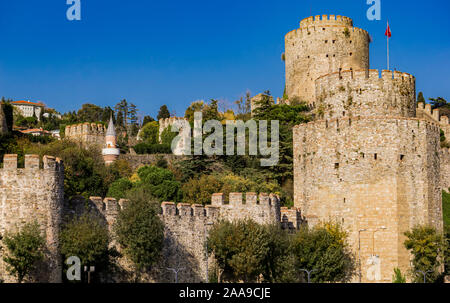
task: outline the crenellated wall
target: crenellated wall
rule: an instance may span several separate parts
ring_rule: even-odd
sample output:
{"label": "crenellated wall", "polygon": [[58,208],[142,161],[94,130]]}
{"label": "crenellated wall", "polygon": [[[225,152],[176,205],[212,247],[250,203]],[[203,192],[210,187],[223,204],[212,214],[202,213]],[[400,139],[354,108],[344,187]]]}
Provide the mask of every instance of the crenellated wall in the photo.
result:
{"label": "crenellated wall", "polygon": [[[204,206],[196,204],[191,205],[184,203],[162,202],[160,216],[165,225],[164,236],[164,242],[161,259],[146,278],[148,281],[159,282],[173,282],[173,273],[167,270],[167,268],[185,267],[179,276],[179,282],[200,282],[205,281],[206,270],[205,253],[205,240],[212,225],[220,220],[226,220],[233,221],[242,219],[251,219],[260,224],[282,224],[282,227],[292,230],[298,228],[302,222],[300,211],[296,209],[289,209],[285,208],[280,212],[279,199],[277,195],[263,193],[259,195],[255,193],[231,193],[229,197],[229,203],[225,203],[224,195],[220,192],[212,196],[210,205]],[[110,230],[116,219],[119,211],[125,207],[128,201],[123,199],[118,202],[111,198],[90,197],[89,201],[91,206],[96,208],[105,218]],[[209,269],[213,268],[214,260],[212,256],[208,259]],[[85,203],[81,200],[78,212],[83,212]],[[123,258],[120,263],[126,268],[130,265]],[[122,277],[117,277],[116,281],[124,281]],[[280,213],[284,214],[282,223]]]}
{"label": "crenellated wall", "polygon": [[409,74],[396,71],[383,70],[380,74],[378,70],[345,70],[347,71],[338,72],[321,76],[316,81],[316,94],[317,98],[314,104],[314,113],[321,119],[326,119],[339,118],[347,116],[376,116],[385,115],[389,116],[412,117],[416,117],[415,86],[415,77]]}
{"label": "crenellated wall", "polygon": [[84,145],[94,145],[103,146],[105,143],[105,137],[106,129],[103,124],[99,124],[86,122],[84,123],[66,126],[65,131],[65,137],[66,139],[80,143]]}
{"label": "crenellated wall", "polygon": [[[409,267],[409,254],[404,247],[404,232],[419,224],[429,224],[442,231],[442,200],[440,184],[439,128],[437,124],[422,119],[384,116],[372,116],[323,120],[296,126],[294,130],[294,202],[302,211],[309,224],[314,224],[320,221],[332,219],[340,222],[349,233],[351,243],[357,254],[358,240],[358,230],[363,229],[361,239],[362,282],[368,282],[367,273],[369,267],[368,260],[372,254],[381,256],[381,282],[392,282],[393,267],[399,267],[405,273]],[[387,228],[377,232],[373,239],[372,233],[383,226]]]}
{"label": "crenellated wall", "polygon": [[450,128],[449,117],[447,116],[442,116],[440,115],[440,111],[441,110],[437,109],[432,110],[431,105],[432,104],[425,104],[421,102],[420,101],[417,105],[417,117],[425,119],[429,121],[437,123],[443,131],[445,135],[447,143],[450,143]]}
{"label": "crenellated wall", "polygon": [[[42,166],[38,155],[25,155],[25,163],[24,168],[17,168],[17,155],[4,155],[3,166],[0,170],[0,234],[7,232],[16,232],[26,223],[37,221],[46,240],[45,260],[38,267],[37,271],[34,275],[36,282],[61,282],[61,263],[58,246],[60,225],[62,216],[64,193],[64,165],[60,159],[49,156],[44,156]],[[0,279],[14,283],[15,279],[7,274],[3,258],[5,251],[0,250]]]}
{"label": "crenellated wall", "polygon": [[300,28],[289,32],[285,37],[286,92],[290,100],[297,95],[301,100],[312,104],[316,99],[315,80],[320,76],[335,72],[352,69],[356,70],[369,68],[369,45],[370,41],[369,34],[364,30],[354,27],[351,18],[331,15],[325,16],[308,17],[300,22]]}

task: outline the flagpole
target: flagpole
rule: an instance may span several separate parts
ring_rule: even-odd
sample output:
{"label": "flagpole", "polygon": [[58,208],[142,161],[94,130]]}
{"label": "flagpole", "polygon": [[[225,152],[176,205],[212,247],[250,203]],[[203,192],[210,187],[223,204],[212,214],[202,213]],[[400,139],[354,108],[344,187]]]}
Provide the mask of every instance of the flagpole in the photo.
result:
{"label": "flagpole", "polygon": [[389,62],[390,64],[389,59],[389,36],[387,36],[387,70],[389,70],[389,64],[390,66]]}
{"label": "flagpole", "polygon": [[387,22],[387,36],[386,34],[387,38],[387,69],[388,71],[390,67],[389,56],[389,39],[390,31],[389,22]]}

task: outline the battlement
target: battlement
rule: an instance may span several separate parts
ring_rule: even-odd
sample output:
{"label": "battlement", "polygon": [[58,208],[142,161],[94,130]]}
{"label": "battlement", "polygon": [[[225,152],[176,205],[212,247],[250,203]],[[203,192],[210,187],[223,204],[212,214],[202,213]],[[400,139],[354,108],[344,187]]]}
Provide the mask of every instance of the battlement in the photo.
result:
{"label": "battlement", "polygon": [[[308,39],[316,34],[324,34],[323,28],[325,27],[328,33],[339,33],[344,34],[343,26],[334,25],[322,26],[316,26],[302,27],[289,31],[285,36],[285,41]],[[356,27],[349,27],[348,30],[350,37],[361,37],[365,40],[369,39],[369,34],[366,30]]]}
{"label": "battlement", "polygon": [[[56,158],[52,156],[45,155],[43,158],[43,164],[42,166],[44,170],[54,171],[59,172],[64,172],[64,166],[63,162],[60,158]],[[5,154],[3,158],[3,170],[11,170],[22,169],[18,167],[18,154]],[[41,166],[40,155],[28,154],[25,156],[25,160],[24,169],[31,170],[39,170]]]}
{"label": "battlement", "polygon": [[305,27],[316,26],[344,26],[351,27],[353,26],[353,22],[351,18],[343,16],[337,15],[315,15],[317,16],[312,16],[304,19],[300,21],[300,26],[301,28]]}
{"label": "battlement", "polygon": [[[226,205],[240,207],[243,205],[250,205],[271,206],[275,206],[277,202],[278,204],[279,198],[277,195],[274,194],[260,193],[258,197],[257,193],[252,192],[248,192],[243,195],[243,193],[229,193],[229,203],[226,203],[224,193],[216,193],[212,195],[211,203],[213,206],[220,207]],[[245,199],[244,201],[243,196]]]}
{"label": "battlement", "polygon": [[428,115],[431,118],[437,123],[444,126],[449,125],[449,120],[448,116],[442,116],[441,117],[439,108],[432,110],[431,104],[425,104],[422,102],[418,102],[417,105],[417,109]]}
{"label": "battlement", "polygon": [[341,131],[347,128],[351,128],[355,126],[355,122],[361,121],[374,122],[374,124],[381,122],[390,122],[395,123],[397,126],[399,122],[403,121],[408,124],[417,128],[435,131],[439,131],[439,125],[434,122],[419,118],[407,118],[400,116],[356,116],[354,117],[346,117],[329,119],[312,121],[304,124],[300,124],[293,127],[295,131],[312,128],[319,129],[328,129],[331,131]]}
{"label": "battlement", "polygon": [[207,218],[214,219],[218,218],[219,213],[219,209],[217,207],[209,205],[204,206],[199,204],[193,204],[193,205],[185,203],[180,203],[176,204],[172,202],[163,202],[161,205],[162,213],[163,217],[178,216],[178,217],[191,219],[192,218],[201,218],[199,219]]}
{"label": "battlement", "polygon": [[401,81],[411,82],[415,81],[415,77],[408,73],[397,71],[386,70],[382,70],[380,76],[380,71],[376,69],[362,69],[358,70],[344,70],[323,75],[317,78],[316,82],[320,82],[322,79],[335,80],[355,80],[370,79],[377,80],[382,79],[386,81],[395,80],[403,80]]}
{"label": "battlement", "polygon": [[336,72],[321,76],[315,81],[316,100],[313,104],[316,114],[321,118],[331,118],[347,116],[367,116],[388,115],[408,117],[416,117],[415,92],[415,77],[410,74],[402,72],[386,70],[380,71],[375,69],[353,70],[350,69]]}
{"label": "battlement", "polygon": [[86,123],[82,123],[71,125],[66,126],[65,131],[65,136],[68,137],[77,136],[85,134],[101,134],[103,135],[106,131],[105,125],[101,124],[94,123],[84,122]]}

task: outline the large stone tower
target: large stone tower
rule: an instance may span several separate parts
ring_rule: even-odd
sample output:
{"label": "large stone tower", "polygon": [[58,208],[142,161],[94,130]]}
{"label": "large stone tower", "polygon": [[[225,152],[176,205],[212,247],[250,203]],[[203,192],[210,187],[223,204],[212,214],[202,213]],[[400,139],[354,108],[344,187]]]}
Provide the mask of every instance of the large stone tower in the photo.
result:
{"label": "large stone tower", "polygon": [[294,205],[301,210],[309,225],[330,220],[340,222],[349,234],[349,241],[357,258],[358,274],[354,280],[365,282],[391,282],[394,268],[399,267],[404,274],[409,269],[411,256],[404,246],[404,233],[417,225],[430,225],[441,231],[443,227],[440,167],[445,165],[440,147],[440,122],[416,116],[415,78],[410,74],[385,70],[381,71],[369,69],[368,34],[363,30],[354,28],[350,19],[343,17],[334,18],[316,17],[303,20],[300,29],[286,35],[286,56],[287,90],[289,97],[298,96],[311,104],[316,120],[307,124],[298,125],[294,129]]}
{"label": "large stone tower", "polygon": [[368,33],[364,30],[354,27],[351,19],[347,17],[328,15],[322,16],[310,17],[305,19],[300,22],[300,28],[289,32],[285,37],[286,92],[289,98],[298,97],[302,100],[311,104],[315,102],[316,97],[315,84],[315,80],[319,77],[325,74],[347,70],[369,69],[369,47],[370,39]]}

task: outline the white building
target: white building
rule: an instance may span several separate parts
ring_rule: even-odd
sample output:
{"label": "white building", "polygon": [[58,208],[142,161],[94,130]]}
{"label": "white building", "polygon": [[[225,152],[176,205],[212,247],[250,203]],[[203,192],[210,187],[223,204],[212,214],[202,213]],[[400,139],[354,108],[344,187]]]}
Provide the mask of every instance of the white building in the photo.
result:
{"label": "white building", "polygon": [[10,103],[19,110],[24,117],[31,117],[35,116],[38,120],[39,122],[40,118],[40,115],[43,110],[45,105],[42,103],[38,103],[27,101],[15,101]]}

